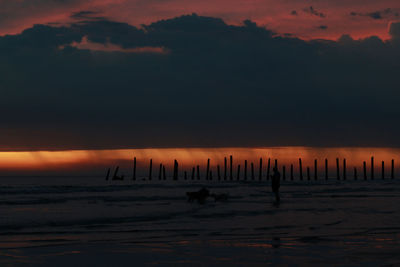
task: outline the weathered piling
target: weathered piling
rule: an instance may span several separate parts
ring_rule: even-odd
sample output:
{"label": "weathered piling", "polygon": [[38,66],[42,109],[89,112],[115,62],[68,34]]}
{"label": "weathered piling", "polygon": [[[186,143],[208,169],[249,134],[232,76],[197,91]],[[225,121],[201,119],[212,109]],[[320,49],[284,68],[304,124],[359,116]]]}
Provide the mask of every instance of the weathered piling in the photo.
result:
{"label": "weathered piling", "polygon": [[110,173],[111,169],[109,167],[108,169],[106,177],[106,180],[109,180]]}
{"label": "weathered piling", "polygon": [[135,180],[136,180],[136,157],[134,157],[133,164],[133,174],[132,179]]}
{"label": "weathered piling", "polygon": [[209,180],[210,164],[210,159],[207,159],[206,175],[206,180]]}
{"label": "weathered piling", "polygon": [[[228,179],[228,166],[227,157],[224,157],[224,173],[222,174],[221,166],[218,164],[214,170],[211,170],[210,158],[207,159],[207,165],[204,171],[206,172],[205,177],[206,180],[212,180],[212,171],[214,171],[214,179],[222,180],[223,179]],[[255,163],[250,161],[248,166],[248,160],[244,160],[244,164],[242,166],[238,163],[236,178],[240,181],[241,167],[243,171],[243,180],[257,180],[256,175],[257,167]],[[363,161],[363,169],[360,168],[359,170],[357,166],[351,166],[349,176],[351,180],[352,172],[354,180],[362,179],[367,180],[367,165],[366,161]],[[314,159],[314,166],[310,165],[306,167],[307,180],[311,180],[313,175],[315,181],[324,176],[319,177],[318,163],[318,159]],[[346,158],[343,158],[343,169],[340,171],[340,165],[339,158],[336,158],[336,168],[337,180],[341,180],[341,175],[343,180],[347,180],[347,162]],[[111,176],[112,169],[108,167],[105,179],[108,180],[112,178],[114,180],[123,179],[118,174],[119,166],[117,166],[114,173],[114,176]],[[164,165],[159,163],[158,180],[166,179],[166,170]],[[174,161],[173,180],[179,180],[179,165],[176,159]],[[389,172],[387,169],[385,175],[385,162],[381,161],[381,179],[389,179]],[[263,158],[259,158],[258,180],[263,180]],[[197,166],[197,180],[201,180],[200,171],[200,164],[192,168],[192,180],[196,179],[195,174]],[[229,176],[232,181],[234,178],[234,174],[233,155],[230,155],[230,165]],[[266,166],[266,171],[267,181],[270,177],[271,165],[271,158],[268,159]],[[299,174],[300,180],[304,180],[303,173],[302,158],[299,158]],[[286,166],[282,164],[281,168],[283,180],[289,179],[289,174],[286,173]],[[152,172],[153,162],[151,158],[149,161],[148,180],[152,180]],[[329,179],[329,172],[328,159],[325,157],[325,179]],[[132,179],[136,180],[136,167],[137,161],[135,156],[133,162],[133,170]],[[374,179],[374,158],[372,155],[371,160],[371,169],[370,171],[371,179]],[[185,180],[190,179],[190,169],[186,170],[181,170]],[[394,159],[391,160],[390,178],[394,180]],[[290,164],[290,179],[294,181],[294,164]],[[278,169],[278,159],[274,159],[273,166]],[[248,167],[250,170],[248,175]],[[378,177],[379,175],[379,167],[378,169]]]}
{"label": "weathered piling", "polygon": [[233,180],[233,158],[231,154],[230,157],[230,180]]}
{"label": "weathered piling", "polygon": [[228,158],[224,157],[224,180],[228,179],[227,178],[227,159]]}
{"label": "weathered piling", "polygon": [[174,181],[178,180],[178,164],[177,160],[174,160],[174,167],[173,176],[173,180],[176,180]]}
{"label": "weathered piling", "polygon": [[300,157],[299,160],[299,174],[300,180],[303,180],[302,163],[302,159]]}
{"label": "weathered piling", "polygon": [[374,177],[374,157],[371,157],[371,178],[373,181]]}
{"label": "weathered piling", "polygon": [[328,178],[328,160],[326,157],[325,162],[325,180],[329,179]]}
{"label": "weathered piling", "polygon": [[314,179],[317,180],[318,178],[318,172],[317,163],[317,159],[315,159],[314,162]]}
{"label": "weathered piling", "polygon": [[163,180],[166,180],[166,170],[164,164],[163,167]]}
{"label": "weathered piling", "polygon": [[244,163],[244,180],[247,180],[247,160],[245,160]]}
{"label": "weathered piling", "polygon": [[394,159],[392,159],[391,162],[391,179],[394,179]]}
{"label": "weathered piling", "polygon": [[291,164],[290,167],[290,178],[293,182],[294,179],[293,170],[293,164]]}
{"label": "weathered piling", "polygon": [[367,174],[366,161],[363,161],[363,168],[364,180],[367,180]]}
{"label": "weathered piling", "polygon": [[149,170],[149,177],[148,177],[150,181],[152,178],[152,159],[150,159]]}
{"label": "weathered piling", "polygon": [[117,166],[114,173],[113,178],[114,179],[117,177],[119,169],[119,166]]}
{"label": "weathered piling", "polygon": [[337,176],[337,180],[340,180],[340,175],[339,162],[339,158],[336,158],[336,168]]}
{"label": "weathered piling", "polygon": [[345,181],[347,177],[346,164],[346,160],[344,157],[343,162],[343,178]]}

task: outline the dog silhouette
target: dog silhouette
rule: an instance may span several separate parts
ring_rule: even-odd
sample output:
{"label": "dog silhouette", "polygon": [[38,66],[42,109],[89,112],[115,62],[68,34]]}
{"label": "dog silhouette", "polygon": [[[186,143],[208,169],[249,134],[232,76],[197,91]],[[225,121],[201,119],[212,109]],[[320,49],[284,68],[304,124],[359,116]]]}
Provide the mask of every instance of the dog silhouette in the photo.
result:
{"label": "dog silhouette", "polygon": [[186,193],[189,202],[192,202],[196,200],[200,203],[204,203],[206,199],[206,198],[210,196],[209,190],[203,187],[201,190],[193,192],[188,192]]}

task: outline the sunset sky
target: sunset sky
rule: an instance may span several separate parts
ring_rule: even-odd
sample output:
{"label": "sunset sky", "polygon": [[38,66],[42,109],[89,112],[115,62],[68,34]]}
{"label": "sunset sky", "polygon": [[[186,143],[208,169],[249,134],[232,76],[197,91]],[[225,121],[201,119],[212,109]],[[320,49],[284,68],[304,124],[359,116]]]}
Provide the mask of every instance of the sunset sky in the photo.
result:
{"label": "sunset sky", "polygon": [[315,0],[311,1],[299,0],[287,0],[283,1],[269,0],[207,0],[203,1],[187,0],[69,0],[62,1],[52,0],[41,0],[37,1],[23,0],[14,1],[2,0],[0,4],[0,34],[18,33],[34,24],[59,23],[66,23],[83,17],[75,16],[71,17],[72,14],[82,12],[90,12],[93,16],[106,18],[115,21],[123,22],[138,26],[162,19],[175,17],[184,14],[196,13],[203,16],[219,17],[228,23],[238,25],[245,19],[249,19],[280,34],[289,33],[299,37],[308,39],[319,38],[337,39],[343,34],[349,34],[356,38],[361,38],[376,35],[384,39],[389,39],[388,24],[393,21],[399,20],[400,4],[397,0],[356,0],[352,1],[342,0]]}
{"label": "sunset sky", "polygon": [[[273,147],[277,146],[324,147],[377,147],[400,148],[400,94],[399,90],[400,50],[400,2],[395,0],[315,1],[294,0],[278,1],[266,0],[230,1],[154,0],[20,0],[16,1],[0,0],[0,113],[0,151],[7,152],[74,150],[84,151],[97,150],[155,148]],[[7,154],[11,158],[18,154]]]}

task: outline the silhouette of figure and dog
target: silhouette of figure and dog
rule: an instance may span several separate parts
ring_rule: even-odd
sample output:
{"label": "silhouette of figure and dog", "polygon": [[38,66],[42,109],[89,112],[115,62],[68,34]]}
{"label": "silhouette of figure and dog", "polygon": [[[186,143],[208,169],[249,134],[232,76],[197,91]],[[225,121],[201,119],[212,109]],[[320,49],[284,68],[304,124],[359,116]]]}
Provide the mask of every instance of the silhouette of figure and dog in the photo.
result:
{"label": "silhouette of figure and dog", "polygon": [[200,204],[204,204],[206,199],[209,197],[215,198],[214,199],[215,202],[220,201],[227,201],[229,196],[228,195],[228,194],[223,193],[219,194],[215,194],[215,193],[210,194],[209,190],[204,187],[198,191],[192,192],[186,192],[187,197],[189,202],[194,202],[196,199]]}
{"label": "silhouette of figure and dog", "polygon": [[196,200],[198,201],[198,203],[202,204],[205,202],[206,198],[210,196],[209,190],[208,190],[204,187],[198,191],[192,192],[188,192],[186,193],[189,202],[192,202]]}

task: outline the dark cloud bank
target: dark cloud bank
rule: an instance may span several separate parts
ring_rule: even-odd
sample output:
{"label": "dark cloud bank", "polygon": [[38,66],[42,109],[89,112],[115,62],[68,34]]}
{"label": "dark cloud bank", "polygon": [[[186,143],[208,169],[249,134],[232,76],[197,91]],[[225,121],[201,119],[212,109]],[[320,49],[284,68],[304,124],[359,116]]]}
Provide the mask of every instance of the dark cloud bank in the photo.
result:
{"label": "dark cloud bank", "polygon": [[[270,146],[293,145],[328,146],[400,146],[400,94],[399,90],[400,52],[400,24],[392,24],[390,31],[393,38],[384,42],[376,37],[356,41],[345,35],[338,42],[322,40],[306,41],[293,38],[274,37],[272,32],[246,20],[242,26],[230,26],[219,19],[191,15],[157,22],[139,29],[129,25],[100,19],[84,21],[64,27],[37,25],[18,35],[0,37],[0,84],[1,88],[0,145],[1,149],[51,149],[210,146]],[[90,42],[115,44],[124,48],[147,47],[165,47],[169,54],[145,53],[97,52],[77,49],[68,44],[80,42],[85,35]]]}

